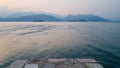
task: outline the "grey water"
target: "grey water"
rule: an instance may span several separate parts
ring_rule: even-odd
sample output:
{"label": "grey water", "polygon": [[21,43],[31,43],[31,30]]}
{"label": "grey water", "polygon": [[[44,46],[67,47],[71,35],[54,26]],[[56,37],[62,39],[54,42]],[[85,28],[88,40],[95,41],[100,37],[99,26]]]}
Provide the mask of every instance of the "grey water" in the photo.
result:
{"label": "grey water", "polygon": [[57,22],[52,23],[48,22],[0,22],[0,68],[5,68],[10,65],[10,64],[16,60],[23,59],[29,59],[48,58],[88,58],[95,59],[100,63],[106,68],[120,68],[120,23],[110,22],[66,22],[61,22],[57,23]]}

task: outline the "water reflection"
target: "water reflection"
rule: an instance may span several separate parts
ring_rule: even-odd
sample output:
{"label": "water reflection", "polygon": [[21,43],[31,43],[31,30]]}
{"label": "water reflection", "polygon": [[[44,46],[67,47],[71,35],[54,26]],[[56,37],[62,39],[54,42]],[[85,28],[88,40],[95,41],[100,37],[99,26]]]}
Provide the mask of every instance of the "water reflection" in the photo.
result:
{"label": "water reflection", "polygon": [[[80,22],[82,23],[0,23],[0,55],[0,63],[1,67],[0,68],[4,67],[13,61],[17,60],[18,59],[27,59],[36,58],[47,57],[66,58],[92,58],[97,60],[102,63],[105,67],[109,67],[112,65],[117,68],[117,65],[119,68],[119,65],[113,63],[119,63],[120,61],[120,57],[119,52],[120,48],[119,43],[120,45],[119,39],[120,41],[120,34],[119,29],[120,29],[119,25],[120,25],[119,23],[84,23]],[[109,61],[112,59],[112,62]]]}

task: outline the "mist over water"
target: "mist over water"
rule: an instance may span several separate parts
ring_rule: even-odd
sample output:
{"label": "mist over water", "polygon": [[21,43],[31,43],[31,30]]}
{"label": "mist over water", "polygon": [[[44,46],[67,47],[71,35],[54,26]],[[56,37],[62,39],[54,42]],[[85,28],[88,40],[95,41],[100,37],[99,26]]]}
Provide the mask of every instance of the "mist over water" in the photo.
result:
{"label": "mist over water", "polygon": [[1,22],[0,25],[0,68],[4,68],[13,62],[13,61],[21,59],[28,59],[47,58],[88,58],[95,59],[99,62],[106,68],[119,68],[120,66],[120,23],[116,23],[98,22],[77,22],[79,23],[71,22],[72,23],[66,22],[53,23],[43,22],[44,23],[38,22],[5,22]]}

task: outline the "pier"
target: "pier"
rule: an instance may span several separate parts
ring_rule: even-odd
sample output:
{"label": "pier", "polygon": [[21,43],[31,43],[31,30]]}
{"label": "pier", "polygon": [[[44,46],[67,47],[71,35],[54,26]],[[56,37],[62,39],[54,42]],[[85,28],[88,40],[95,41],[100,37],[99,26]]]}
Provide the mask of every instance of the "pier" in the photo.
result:
{"label": "pier", "polygon": [[37,59],[25,60],[18,60],[13,63],[9,66],[7,67],[10,68],[104,68],[102,65],[95,60],[93,59],[68,59],[62,58],[64,59],[39,59],[35,60]]}

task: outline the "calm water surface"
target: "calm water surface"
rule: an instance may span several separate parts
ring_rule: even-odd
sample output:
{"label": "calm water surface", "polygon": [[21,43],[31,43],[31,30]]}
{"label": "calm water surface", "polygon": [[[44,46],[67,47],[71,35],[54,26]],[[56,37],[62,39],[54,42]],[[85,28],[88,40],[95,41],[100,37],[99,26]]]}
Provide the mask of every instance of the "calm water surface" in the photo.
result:
{"label": "calm water surface", "polygon": [[47,58],[51,57],[52,58],[88,58],[95,59],[99,62],[106,68],[120,68],[120,23],[116,23],[98,22],[100,23],[94,22],[95,23],[90,22],[66,23],[68,22],[51,23],[43,22],[45,23],[35,22],[5,22],[1,22],[0,25],[0,68],[5,68],[14,61],[20,59],[43,58],[41,57]]}

